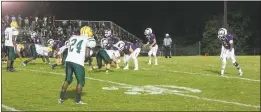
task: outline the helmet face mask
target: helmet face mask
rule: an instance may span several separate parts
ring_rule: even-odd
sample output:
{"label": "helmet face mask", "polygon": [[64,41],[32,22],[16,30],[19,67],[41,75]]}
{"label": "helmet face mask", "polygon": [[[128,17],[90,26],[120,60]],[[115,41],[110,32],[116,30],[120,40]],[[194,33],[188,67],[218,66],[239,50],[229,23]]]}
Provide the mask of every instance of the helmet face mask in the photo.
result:
{"label": "helmet face mask", "polygon": [[220,28],[218,32],[218,38],[223,40],[223,38],[224,40],[227,34],[227,30],[224,28]]}
{"label": "helmet face mask", "polygon": [[111,36],[111,30],[105,30],[105,37],[107,37]]}
{"label": "helmet face mask", "polygon": [[48,45],[53,46],[54,42],[54,40],[52,39],[50,39],[47,41]]}
{"label": "helmet face mask", "polygon": [[145,35],[147,36],[148,35],[152,33],[152,29],[150,28],[146,28],[144,34]]}

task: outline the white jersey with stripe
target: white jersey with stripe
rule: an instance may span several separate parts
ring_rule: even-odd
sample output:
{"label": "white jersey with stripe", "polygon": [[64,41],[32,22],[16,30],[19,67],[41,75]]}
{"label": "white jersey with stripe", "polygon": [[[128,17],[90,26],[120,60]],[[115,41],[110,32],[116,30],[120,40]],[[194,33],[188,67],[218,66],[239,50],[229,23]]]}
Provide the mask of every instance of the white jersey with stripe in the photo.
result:
{"label": "white jersey with stripe", "polygon": [[88,38],[85,36],[81,36],[73,35],[69,40],[68,54],[66,60],[66,62],[70,62],[78,64],[82,66],[84,66],[85,54],[88,42]]}
{"label": "white jersey with stripe", "polygon": [[[13,42],[13,37],[14,35],[18,35],[18,30],[14,28],[10,27],[7,27],[5,30],[5,46],[9,46],[14,47]],[[15,39],[16,41],[16,38]]]}

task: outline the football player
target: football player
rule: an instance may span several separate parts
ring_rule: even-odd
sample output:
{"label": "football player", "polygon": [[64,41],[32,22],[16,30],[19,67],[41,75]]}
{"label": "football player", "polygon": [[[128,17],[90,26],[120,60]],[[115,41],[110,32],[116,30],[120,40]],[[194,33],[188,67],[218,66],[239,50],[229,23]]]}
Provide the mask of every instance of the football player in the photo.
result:
{"label": "football player", "polygon": [[119,41],[115,44],[111,46],[110,45],[112,44],[110,44],[108,39],[107,38],[103,38],[101,41],[101,46],[107,53],[112,61],[116,64],[116,68],[121,68],[119,67],[120,59],[120,50],[121,52],[124,48],[125,43],[123,41]]}
{"label": "football player", "polygon": [[18,28],[18,24],[15,22],[11,22],[10,27],[7,27],[5,30],[5,44],[7,52],[8,59],[7,64],[7,71],[14,72],[14,68],[13,67],[14,61],[16,57],[16,42],[17,34],[18,36],[19,32],[17,28]]}
{"label": "football player", "polygon": [[24,45],[22,44],[18,44],[15,46],[17,46],[16,50],[18,51],[16,52],[19,57],[22,62],[23,60],[22,61],[21,51],[25,50],[24,49]]}
{"label": "football player", "polygon": [[152,33],[152,29],[150,28],[146,28],[144,33],[146,37],[148,40],[147,45],[146,43],[144,47],[148,46],[149,44],[150,51],[148,52],[149,60],[148,64],[151,64],[151,55],[153,55],[155,60],[155,63],[153,64],[158,65],[157,59],[157,55],[155,54],[157,54],[158,46],[156,40],[156,36]]}
{"label": "football player", "polygon": [[70,45],[68,49],[68,55],[66,59],[66,63],[65,74],[66,72],[65,80],[63,83],[60,94],[60,98],[58,101],[58,103],[63,103],[65,99],[65,94],[68,87],[71,83],[73,78],[73,74],[74,72],[77,81],[76,92],[76,104],[87,104],[81,101],[81,99],[82,88],[83,88],[85,84],[85,76],[84,61],[86,56],[89,56],[90,50],[89,48],[92,48],[96,46],[96,42],[94,38],[85,38],[88,37],[92,37],[92,35],[93,35],[90,27],[86,26],[85,26],[81,28],[80,36],[74,35],[71,37],[70,37],[69,41]]}
{"label": "football player", "polygon": [[52,48],[56,57],[56,64],[58,64],[58,65],[62,64],[62,58],[61,54],[58,54],[58,52],[59,52],[61,47],[65,45],[64,44],[62,41],[58,40],[49,39],[48,42],[48,43]]}
{"label": "football player", "polygon": [[[65,60],[67,56],[68,53],[69,41],[66,41],[64,46],[61,47],[58,52],[57,55],[62,55],[62,66],[65,66]],[[53,70],[54,68],[55,70],[55,67],[59,64],[57,63],[51,66]]]}
{"label": "football player", "polygon": [[232,62],[235,67],[236,67],[238,71],[240,76],[244,75],[243,74],[243,73],[239,65],[236,61],[234,51],[233,39],[233,35],[232,34],[228,34],[227,30],[224,28],[220,28],[218,32],[218,37],[220,40],[222,44],[221,53],[220,57],[221,57],[222,64],[221,71],[221,76],[225,75],[224,74],[225,69],[226,65],[226,61],[227,59],[231,59]]}
{"label": "football player", "polygon": [[[36,49],[36,44],[37,45],[39,46],[43,46],[42,43],[43,43],[41,37],[39,35],[38,36],[36,32],[34,32],[31,34],[32,44],[30,46],[31,56],[33,56],[23,62],[22,63],[23,66],[27,66],[28,63],[36,59],[38,55],[37,50],[39,51],[39,50],[41,51],[42,49]],[[43,56],[43,59],[44,57],[47,61],[49,65],[51,64],[49,58],[50,57],[47,57]],[[41,47],[37,47],[38,48],[43,48]],[[44,58],[43,61],[44,62],[45,62]]]}
{"label": "football player", "polygon": [[134,70],[138,70],[138,62],[137,57],[139,54],[141,50],[137,44],[137,43],[134,44],[130,42],[125,42],[125,46],[123,51],[124,53],[124,61],[125,65],[124,69],[127,70],[125,69],[129,69],[129,60],[132,59],[133,59],[135,68],[134,69]]}
{"label": "football player", "polygon": [[[102,61],[104,61],[106,70],[106,74],[108,74],[110,69],[111,63],[112,62],[111,58],[106,50],[106,49],[108,46],[108,40],[104,38],[103,38],[100,43],[100,46],[97,47],[99,48],[96,54],[96,58],[98,69],[101,69],[102,65]],[[91,67],[92,68],[88,70],[91,71],[95,68]]]}
{"label": "football player", "polygon": [[41,45],[35,44],[37,54],[46,58],[48,58],[49,61],[49,53],[52,52],[52,48],[50,46],[46,47]]}

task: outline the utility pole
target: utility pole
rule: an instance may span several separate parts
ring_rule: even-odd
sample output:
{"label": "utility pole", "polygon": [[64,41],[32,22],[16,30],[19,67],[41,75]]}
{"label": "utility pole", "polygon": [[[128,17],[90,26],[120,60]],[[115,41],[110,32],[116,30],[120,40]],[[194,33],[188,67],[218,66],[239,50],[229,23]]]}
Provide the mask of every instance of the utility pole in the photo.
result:
{"label": "utility pole", "polygon": [[224,16],[223,21],[223,27],[227,29],[227,1],[225,0],[224,3],[224,15],[223,18]]}

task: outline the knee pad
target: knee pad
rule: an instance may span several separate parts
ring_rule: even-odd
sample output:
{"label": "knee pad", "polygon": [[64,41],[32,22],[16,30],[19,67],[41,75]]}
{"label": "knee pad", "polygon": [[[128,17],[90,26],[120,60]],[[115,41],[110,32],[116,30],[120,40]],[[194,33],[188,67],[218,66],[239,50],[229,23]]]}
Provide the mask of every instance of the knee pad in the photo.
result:
{"label": "knee pad", "polygon": [[65,82],[66,80],[68,84],[69,86],[72,82],[73,78],[66,78]]}
{"label": "knee pad", "polygon": [[235,63],[232,64],[237,67],[239,65],[236,61]]}

